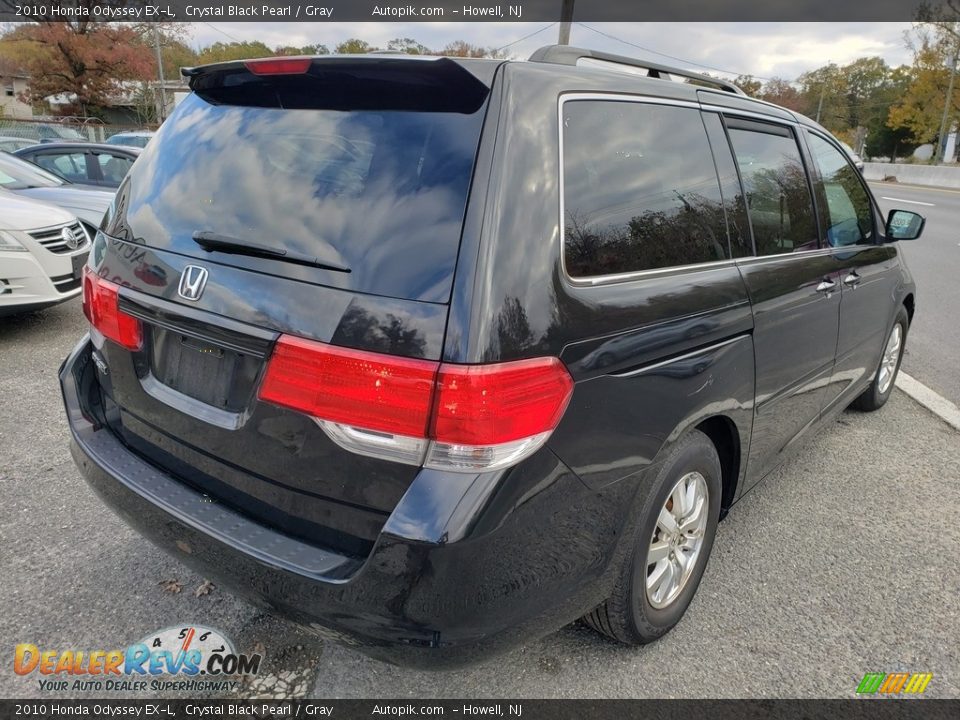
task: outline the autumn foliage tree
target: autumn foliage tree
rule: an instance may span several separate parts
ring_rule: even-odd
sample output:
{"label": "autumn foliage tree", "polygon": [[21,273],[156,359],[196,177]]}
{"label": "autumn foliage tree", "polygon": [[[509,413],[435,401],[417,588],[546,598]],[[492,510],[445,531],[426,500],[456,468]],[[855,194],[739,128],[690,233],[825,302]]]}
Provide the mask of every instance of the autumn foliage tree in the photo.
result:
{"label": "autumn foliage tree", "polygon": [[[949,66],[960,43],[959,28],[932,25],[926,28],[918,28],[916,37],[912,47],[914,51],[914,63],[909,69],[909,82],[896,103],[890,109],[887,123],[891,129],[907,129],[912,139],[919,143],[930,142],[937,139],[945,104],[950,72]],[[951,122],[960,114],[960,92],[955,88],[948,117]]]}
{"label": "autumn foliage tree", "polygon": [[84,21],[65,22],[50,21],[18,25],[0,38],[0,56],[26,70],[31,78],[25,102],[40,103],[48,96],[62,94],[68,96],[78,114],[88,114],[110,103],[111,99],[120,93],[125,82],[156,77],[156,65],[153,53],[144,36],[149,29],[143,25],[100,23]]}

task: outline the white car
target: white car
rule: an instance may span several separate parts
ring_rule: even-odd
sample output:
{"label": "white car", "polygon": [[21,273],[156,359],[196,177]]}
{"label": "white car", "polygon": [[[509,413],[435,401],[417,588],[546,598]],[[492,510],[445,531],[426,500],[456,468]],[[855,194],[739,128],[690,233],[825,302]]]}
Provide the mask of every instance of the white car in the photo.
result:
{"label": "white car", "polygon": [[0,190],[0,316],[42,308],[71,299],[81,293],[82,270],[90,250],[91,240],[83,226],[74,215],[58,207]]}

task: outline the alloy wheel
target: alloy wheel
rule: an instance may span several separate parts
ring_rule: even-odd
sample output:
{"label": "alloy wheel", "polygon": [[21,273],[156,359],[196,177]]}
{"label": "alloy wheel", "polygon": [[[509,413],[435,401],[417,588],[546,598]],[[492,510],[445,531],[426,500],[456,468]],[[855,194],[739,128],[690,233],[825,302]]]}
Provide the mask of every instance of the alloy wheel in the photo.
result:
{"label": "alloy wheel", "polygon": [[705,478],[698,472],[691,472],[684,475],[674,486],[660,511],[647,554],[645,587],[647,600],[653,608],[662,609],[670,605],[683,590],[694,570],[703,545],[709,511],[709,492]]}

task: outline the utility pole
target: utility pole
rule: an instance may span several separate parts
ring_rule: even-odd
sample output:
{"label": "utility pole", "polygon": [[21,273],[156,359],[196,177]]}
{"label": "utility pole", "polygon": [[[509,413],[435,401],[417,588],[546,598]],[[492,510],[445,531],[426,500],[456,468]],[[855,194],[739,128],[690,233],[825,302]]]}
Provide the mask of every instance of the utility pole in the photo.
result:
{"label": "utility pole", "polygon": [[559,31],[558,44],[563,45],[569,45],[570,37],[570,32],[573,15],[575,0],[562,0],[561,15],[561,19],[559,27]]}
{"label": "utility pole", "polygon": [[819,99],[815,122],[820,123],[822,109],[824,100],[825,90],[826,85],[824,81],[821,85],[821,91]]}
{"label": "utility pole", "polygon": [[952,99],[958,60],[958,56],[960,56],[960,39],[958,39],[951,61],[950,70],[950,76],[938,139],[938,151],[935,161],[939,158],[939,162],[945,162],[944,156],[947,146],[948,122],[952,103]]}
{"label": "utility pole", "polygon": [[159,33],[154,26],[153,30],[154,42],[159,77],[161,102],[158,114],[160,124],[165,120],[166,101],[165,82],[160,44],[159,39]]}

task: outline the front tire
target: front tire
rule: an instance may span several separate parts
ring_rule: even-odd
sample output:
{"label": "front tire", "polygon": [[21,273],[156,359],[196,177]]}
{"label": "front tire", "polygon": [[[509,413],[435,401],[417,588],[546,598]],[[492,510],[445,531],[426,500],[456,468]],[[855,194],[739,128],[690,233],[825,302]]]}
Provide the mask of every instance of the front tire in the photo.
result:
{"label": "front tire", "polygon": [[692,431],[679,442],[665,460],[642,507],[640,527],[633,548],[621,572],[612,596],[585,617],[584,621],[595,630],[626,644],[637,645],[649,643],[663,636],[680,620],[693,598],[709,558],[716,532],[722,486],[720,461],[713,443],[703,432]]}
{"label": "front tire", "polygon": [[851,406],[861,411],[870,412],[877,410],[885,404],[891,395],[903,356],[909,321],[905,308],[901,307],[887,338],[878,368],[871,384],[865,391],[852,402]]}

